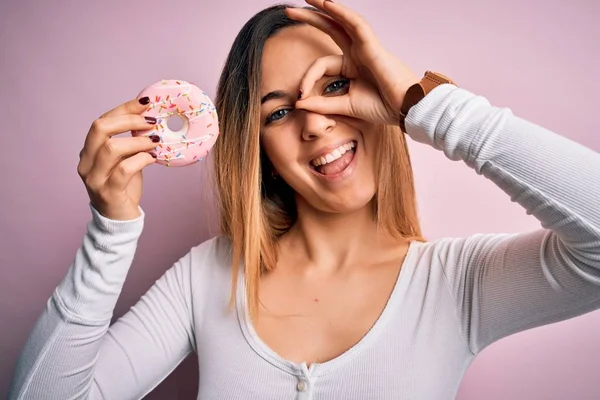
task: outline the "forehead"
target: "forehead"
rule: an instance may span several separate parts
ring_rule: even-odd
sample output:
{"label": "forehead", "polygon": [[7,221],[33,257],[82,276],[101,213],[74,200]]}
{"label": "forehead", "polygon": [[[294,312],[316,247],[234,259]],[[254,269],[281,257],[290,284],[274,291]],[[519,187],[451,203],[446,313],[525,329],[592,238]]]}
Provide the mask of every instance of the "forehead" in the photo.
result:
{"label": "forehead", "polygon": [[300,25],[283,29],[274,36],[268,39],[264,48],[261,63],[261,91],[263,95],[271,91],[291,89],[297,86],[307,70],[319,57],[335,54],[342,54],[341,50],[331,38],[330,36],[316,28],[308,25]]}

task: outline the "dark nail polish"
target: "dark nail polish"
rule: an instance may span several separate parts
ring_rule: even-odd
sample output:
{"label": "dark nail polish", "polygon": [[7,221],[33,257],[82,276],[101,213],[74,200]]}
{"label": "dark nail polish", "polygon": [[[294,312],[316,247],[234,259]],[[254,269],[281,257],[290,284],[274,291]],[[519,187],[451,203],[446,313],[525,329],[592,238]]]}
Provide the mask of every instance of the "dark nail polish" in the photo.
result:
{"label": "dark nail polish", "polygon": [[156,118],[152,117],[145,116],[147,117],[144,117],[147,123],[154,124],[156,124],[157,121]]}
{"label": "dark nail polish", "polygon": [[146,96],[147,97],[143,97],[139,99],[140,104],[145,105],[149,104],[150,100],[150,98]]}
{"label": "dark nail polish", "polygon": [[298,100],[299,100],[301,99],[303,95],[303,91],[301,90],[300,89],[298,96]]}
{"label": "dark nail polish", "polygon": [[149,153],[152,157],[156,159],[157,157],[158,156],[154,153]]}
{"label": "dark nail polish", "polygon": [[332,0],[324,0],[327,1],[334,3],[333,2]]}
{"label": "dark nail polish", "polygon": [[160,142],[161,139],[160,138],[158,135],[150,135],[149,137],[153,143],[157,143]]}

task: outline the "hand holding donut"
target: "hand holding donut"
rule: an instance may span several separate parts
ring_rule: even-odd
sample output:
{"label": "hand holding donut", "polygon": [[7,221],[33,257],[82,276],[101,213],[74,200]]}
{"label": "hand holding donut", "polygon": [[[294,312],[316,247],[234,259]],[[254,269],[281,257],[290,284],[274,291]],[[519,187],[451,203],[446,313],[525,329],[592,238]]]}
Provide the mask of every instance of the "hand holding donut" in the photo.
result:
{"label": "hand holding donut", "polygon": [[132,130],[145,130],[150,128],[157,122],[153,117],[142,117],[141,113],[145,111],[150,100],[146,97],[129,101],[106,113],[93,122],[85,140],[84,146],[80,153],[80,159],[77,170],[86,187],[92,206],[105,217],[114,220],[129,220],[140,216],[139,207],[142,190],[142,169],[155,162],[155,158],[147,152],[155,148],[158,137],[133,137],[113,138],[112,136]]}
{"label": "hand holding donut", "polygon": [[[326,15],[310,10],[299,8],[288,8],[285,13],[292,19],[304,22],[328,34],[342,50],[343,55],[323,57],[317,60],[307,72],[301,83],[302,99],[296,103],[296,108],[304,109],[323,114],[345,115],[375,123],[398,124],[400,110],[407,88],[420,81],[412,71],[384,48],[369,25],[362,16],[345,6],[330,1],[316,0],[306,0],[308,4],[326,13]],[[325,97],[319,96],[311,97],[310,94],[316,81],[325,76],[340,76],[352,79],[347,95]]]}

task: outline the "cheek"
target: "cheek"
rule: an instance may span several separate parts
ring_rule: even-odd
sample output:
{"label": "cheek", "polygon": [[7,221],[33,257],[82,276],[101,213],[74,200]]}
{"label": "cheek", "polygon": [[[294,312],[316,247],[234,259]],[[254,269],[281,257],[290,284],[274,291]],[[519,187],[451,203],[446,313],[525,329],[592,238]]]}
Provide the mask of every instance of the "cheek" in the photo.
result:
{"label": "cheek", "polygon": [[263,138],[262,144],[262,148],[265,154],[268,158],[275,169],[279,171],[291,168],[290,164],[296,160],[297,150],[297,146],[292,142],[288,140],[275,140],[272,138]]}
{"label": "cheek", "polygon": [[368,162],[370,164],[374,166],[376,162],[377,155],[379,143],[379,132],[377,127],[371,124],[365,123],[361,121],[363,123],[357,123],[357,129],[359,129],[361,133],[362,141],[362,149],[363,155]]}

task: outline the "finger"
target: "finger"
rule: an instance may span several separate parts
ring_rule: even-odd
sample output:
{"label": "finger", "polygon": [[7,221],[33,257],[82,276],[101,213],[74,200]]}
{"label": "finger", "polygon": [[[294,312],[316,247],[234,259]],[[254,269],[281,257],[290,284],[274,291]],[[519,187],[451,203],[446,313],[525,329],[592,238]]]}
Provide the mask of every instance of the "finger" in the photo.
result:
{"label": "finger", "polygon": [[299,109],[313,112],[325,115],[340,115],[354,117],[354,115],[348,95],[342,95],[344,96],[327,97],[317,96],[296,102],[296,109]]}
{"label": "finger", "polygon": [[128,114],[115,115],[98,119],[94,121],[85,140],[84,146],[80,154],[81,159],[80,163],[84,171],[92,166],[99,148],[112,136],[129,131],[136,130],[147,130],[152,128],[156,125],[147,121],[142,115]]}
{"label": "finger", "polygon": [[322,31],[330,36],[341,49],[345,53],[349,50],[352,43],[352,40],[348,34],[342,26],[329,16],[311,10],[300,8],[287,8],[286,11],[287,15],[292,19],[306,23]]}
{"label": "finger", "polygon": [[149,97],[145,97],[138,99],[133,99],[121,104],[109,111],[103,114],[100,118],[111,117],[119,115],[130,114],[140,114],[144,111],[148,109],[150,101]]}
{"label": "finger", "polygon": [[[86,184],[92,189],[97,189],[103,186],[119,163],[128,158],[142,152],[147,152],[154,149],[157,145],[147,137],[128,137],[124,138],[117,138],[107,141],[99,150],[86,180]],[[147,155],[151,158],[154,158],[149,154]]]}
{"label": "finger", "polygon": [[342,74],[343,60],[343,56],[339,55],[328,56],[322,57],[316,60],[307,71],[301,81],[299,88],[304,98],[308,97],[313,89],[316,82],[324,76],[337,76]]}
{"label": "finger", "polygon": [[147,166],[154,163],[155,160],[149,153],[141,152],[121,161],[115,168],[107,182],[107,186],[116,190],[125,190],[133,177],[137,173]]}
{"label": "finger", "polygon": [[319,0],[305,0],[308,4],[325,12],[333,19],[339,23],[343,27],[353,40],[357,40],[363,43],[373,40],[375,37],[374,33],[371,27],[361,15],[348,7],[340,4],[336,2]]}

